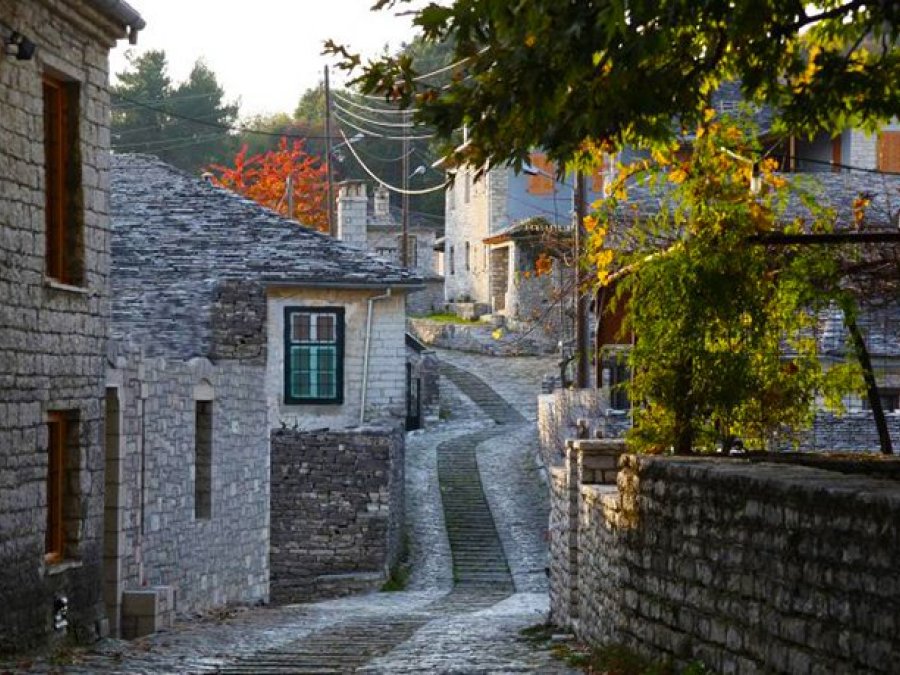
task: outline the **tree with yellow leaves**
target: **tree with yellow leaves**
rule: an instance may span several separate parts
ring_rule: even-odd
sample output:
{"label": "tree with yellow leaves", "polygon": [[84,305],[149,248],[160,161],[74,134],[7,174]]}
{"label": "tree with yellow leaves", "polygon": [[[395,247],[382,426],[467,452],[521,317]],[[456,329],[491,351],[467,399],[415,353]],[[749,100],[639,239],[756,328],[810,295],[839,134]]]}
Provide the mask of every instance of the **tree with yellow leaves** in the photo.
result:
{"label": "tree with yellow leaves", "polygon": [[[738,125],[708,118],[698,132],[689,157],[672,149],[659,151],[634,169],[628,180],[654,192],[654,210],[635,215],[620,198],[606,199],[590,224],[589,254],[601,284],[616,278],[620,302],[626,302],[626,328],[638,337],[629,359],[633,374],[630,398],[646,403],[637,410],[630,440],[637,449],[683,453],[729,447],[740,437],[748,446],[763,447],[775,436],[795,433],[811,423],[817,393],[837,403],[841,392],[862,387],[857,363],[823,370],[814,333],[817,312],[832,303],[850,300],[840,286],[839,260],[826,252],[797,246],[774,249],[749,243],[754,237],[776,231],[796,231],[800,223],[784,221],[788,187],[769,162],[756,163],[762,189],[752,192],[755,148],[754,135]],[[809,199],[808,215],[803,226],[814,231],[829,231],[835,215]],[[629,239],[610,242],[608,236],[627,219]]]}

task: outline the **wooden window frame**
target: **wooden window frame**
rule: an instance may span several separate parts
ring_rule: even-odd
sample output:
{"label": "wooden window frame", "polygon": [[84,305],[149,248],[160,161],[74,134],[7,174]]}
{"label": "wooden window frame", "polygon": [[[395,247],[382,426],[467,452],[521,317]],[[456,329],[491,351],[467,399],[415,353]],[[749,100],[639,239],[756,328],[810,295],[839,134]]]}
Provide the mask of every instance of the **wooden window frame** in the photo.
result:
{"label": "wooden window frame", "polygon": [[45,561],[49,564],[57,564],[65,558],[65,515],[64,511],[66,466],[70,422],[65,412],[53,411],[48,414],[47,424],[48,434],[47,485],[47,516],[45,542]]}
{"label": "wooden window frame", "polygon": [[80,285],[83,281],[81,228],[81,217],[77,208],[81,186],[78,145],[79,109],[79,86],[77,82],[69,81],[45,73],[42,82],[44,137],[45,183],[45,273],[47,277],[67,285]]}
{"label": "wooden window frame", "polygon": [[[284,399],[286,404],[295,405],[343,405],[344,374],[343,367],[345,344],[345,311],[343,307],[324,306],[320,307],[310,306],[291,306],[284,309]],[[310,347],[335,346],[334,359],[335,396],[322,396],[299,397],[293,393],[291,385],[294,372],[292,348],[303,345]],[[335,317],[335,341],[324,341],[312,340],[303,342],[292,337],[292,317],[299,314],[310,314],[315,315],[330,314]]]}

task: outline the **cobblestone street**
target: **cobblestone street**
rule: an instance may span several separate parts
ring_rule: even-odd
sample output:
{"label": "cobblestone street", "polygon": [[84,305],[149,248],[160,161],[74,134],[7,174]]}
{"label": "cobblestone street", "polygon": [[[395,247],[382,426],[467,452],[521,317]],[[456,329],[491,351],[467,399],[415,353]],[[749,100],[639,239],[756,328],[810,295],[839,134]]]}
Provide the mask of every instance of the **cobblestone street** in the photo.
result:
{"label": "cobblestone street", "polygon": [[179,624],[172,630],[132,642],[106,640],[88,650],[67,652],[53,663],[39,661],[19,663],[13,671],[85,673],[446,673],[573,672],[547,652],[522,638],[520,630],[545,622],[548,609],[546,567],[547,493],[536,458],[536,401],[542,374],[553,370],[553,358],[503,358],[441,351],[443,423],[407,435],[407,516],[410,573],[406,589],[300,605],[237,609]]}

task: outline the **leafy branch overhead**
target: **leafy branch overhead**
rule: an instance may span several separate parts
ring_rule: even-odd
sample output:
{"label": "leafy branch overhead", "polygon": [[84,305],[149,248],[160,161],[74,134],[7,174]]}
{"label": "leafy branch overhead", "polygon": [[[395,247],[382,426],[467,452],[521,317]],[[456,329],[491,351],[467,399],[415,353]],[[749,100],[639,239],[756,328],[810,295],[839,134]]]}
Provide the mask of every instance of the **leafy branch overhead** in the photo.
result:
{"label": "leafy branch overhead", "polygon": [[493,0],[458,0],[446,6],[431,3],[417,9],[406,7],[411,0],[379,0],[375,9],[409,9],[425,43],[453,41],[455,67],[445,81],[435,82],[411,55],[387,56],[365,64],[349,48],[330,42],[325,51],[340,57],[341,67],[358,74],[357,84],[367,93],[377,93],[416,110],[416,119],[433,126],[451,150],[455,131],[466,125],[470,142],[461,157],[476,165],[509,163],[521,166],[534,146],[545,148],[552,158],[566,162],[577,157],[584,141],[641,143],[665,141],[679,130],[673,120],[693,129],[721,81],[738,78],[746,99],[779,110],[781,128],[806,134],[855,126],[869,129],[900,112],[900,55],[897,48],[900,3],[877,0],[824,0],[812,3],[783,0],[761,3],[754,0],[639,0],[627,3],[617,0],[562,2],[551,0],[500,2]]}

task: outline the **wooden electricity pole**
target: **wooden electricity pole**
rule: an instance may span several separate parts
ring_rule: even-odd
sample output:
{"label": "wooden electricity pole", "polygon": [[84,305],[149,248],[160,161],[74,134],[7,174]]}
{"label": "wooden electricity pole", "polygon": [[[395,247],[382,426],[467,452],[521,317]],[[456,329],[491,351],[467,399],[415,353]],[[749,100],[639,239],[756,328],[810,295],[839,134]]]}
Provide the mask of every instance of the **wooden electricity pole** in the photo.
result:
{"label": "wooden electricity pole", "polygon": [[574,259],[575,361],[576,368],[575,379],[575,388],[586,388],[590,386],[589,349],[588,297],[583,293],[584,277],[581,258],[583,250],[584,232],[584,220],[587,214],[586,210],[585,177],[583,171],[577,170],[575,178],[574,200],[575,204],[574,244]]}
{"label": "wooden electricity pole", "polygon": [[327,182],[327,210],[328,228],[329,234],[333,237],[337,236],[334,214],[334,192],[332,166],[331,160],[332,152],[332,140],[331,113],[332,109],[329,74],[329,68],[325,65],[324,72],[325,119],[325,163]]}
{"label": "wooden electricity pole", "polygon": [[409,259],[408,243],[409,211],[409,196],[408,192],[409,170],[409,141],[407,125],[408,119],[408,113],[404,113],[402,118],[404,123],[402,150],[402,211],[401,218],[402,222],[401,233],[401,263],[403,267],[408,267]]}

